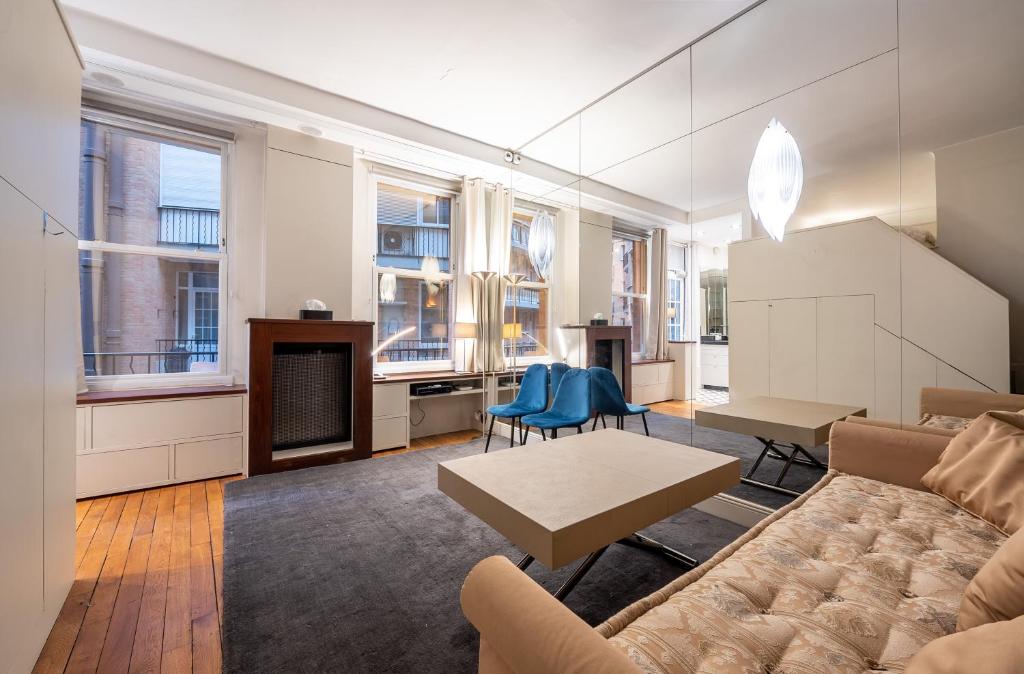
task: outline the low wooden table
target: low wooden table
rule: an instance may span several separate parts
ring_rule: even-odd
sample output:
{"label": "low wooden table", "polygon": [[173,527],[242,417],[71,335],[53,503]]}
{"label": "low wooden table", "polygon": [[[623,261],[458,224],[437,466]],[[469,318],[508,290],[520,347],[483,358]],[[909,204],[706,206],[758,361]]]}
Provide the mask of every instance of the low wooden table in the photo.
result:
{"label": "low wooden table", "polygon": [[536,559],[553,570],[578,559],[585,558],[554,596],[562,600],[613,542],[660,552],[690,567],[698,561],[635,532],[740,483],[740,462],[733,457],[614,429],[607,429],[487,454],[479,454],[438,464],[438,488],[527,553],[518,565],[523,570]]}
{"label": "low wooden table", "polygon": [[[797,497],[799,492],[780,486],[793,463],[827,469],[826,465],[809,453],[804,447],[814,447],[826,443],[832,423],[848,416],[866,416],[866,408],[860,407],[760,396],[696,410],[694,419],[698,425],[756,437],[765,447],[741,482]],[[766,483],[752,478],[765,457],[785,461],[784,466],[774,483]],[[789,455],[779,451],[781,447],[791,448]]]}

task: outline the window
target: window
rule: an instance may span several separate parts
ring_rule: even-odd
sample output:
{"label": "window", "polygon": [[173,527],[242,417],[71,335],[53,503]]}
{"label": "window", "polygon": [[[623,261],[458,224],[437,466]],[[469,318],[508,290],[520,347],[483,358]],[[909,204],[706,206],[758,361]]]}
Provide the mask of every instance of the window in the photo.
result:
{"label": "window", "polygon": [[682,341],[686,332],[686,317],[685,306],[687,269],[686,264],[686,246],[670,243],[668,247],[667,286],[667,336],[669,341]]}
{"label": "window", "polygon": [[549,352],[550,321],[549,282],[532,263],[528,253],[531,228],[538,217],[553,218],[550,214],[520,206],[514,209],[511,235],[510,272],[524,274],[526,279],[514,288],[510,286],[506,289],[504,315],[503,319],[506,324],[517,324],[521,327],[512,338],[504,340],[504,352],[506,357],[511,358],[514,351],[517,358],[546,356]]}
{"label": "window", "polygon": [[384,345],[376,356],[378,364],[395,363],[450,361],[454,286],[450,254],[454,193],[438,191],[397,181],[391,182],[381,178],[376,183],[375,209],[377,228],[376,286],[378,346]]}
{"label": "window", "polygon": [[611,325],[632,325],[631,337],[634,354],[643,351],[644,335],[644,323],[647,312],[648,261],[646,240],[615,233],[612,238],[612,300]]}
{"label": "window", "polygon": [[94,385],[122,376],[145,376],[222,374],[223,296],[226,261],[222,223],[222,167],[226,146],[172,131],[150,131],[136,122],[102,122],[86,118],[81,124],[81,200],[79,258],[82,311],[83,354],[86,373]]}

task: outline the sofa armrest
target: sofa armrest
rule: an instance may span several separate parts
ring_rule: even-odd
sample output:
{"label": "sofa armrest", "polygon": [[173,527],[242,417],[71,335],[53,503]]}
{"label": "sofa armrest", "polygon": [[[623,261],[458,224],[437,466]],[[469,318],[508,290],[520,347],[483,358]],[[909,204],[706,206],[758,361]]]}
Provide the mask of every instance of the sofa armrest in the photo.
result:
{"label": "sofa armrest", "polygon": [[829,467],[841,472],[925,491],[920,478],[935,465],[951,437],[907,430],[900,430],[844,421],[833,423],[830,431],[829,446]]}
{"label": "sofa armrest", "polygon": [[1016,412],[1024,408],[1024,394],[1008,394],[933,387],[921,388],[920,401],[920,412],[922,416],[927,413],[968,418],[974,418],[990,410],[996,410]]}
{"label": "sofa armrest", "polygon": [[959,433],[956,430],[933,426],[928,426],[913,424],[902,424],[898,422],[854,416],[847,416],[845,421],[852,423],[897,430],[903,430],[952,438]]}
{"label": "sofa armrest", "polygon": [[495,556],[482,560],[471,570],[464,583],[461,594],[462,611],[481,634],[481,674],[546,672],[552,674],[641,674],[639,668],[582,620],[504,557]]}

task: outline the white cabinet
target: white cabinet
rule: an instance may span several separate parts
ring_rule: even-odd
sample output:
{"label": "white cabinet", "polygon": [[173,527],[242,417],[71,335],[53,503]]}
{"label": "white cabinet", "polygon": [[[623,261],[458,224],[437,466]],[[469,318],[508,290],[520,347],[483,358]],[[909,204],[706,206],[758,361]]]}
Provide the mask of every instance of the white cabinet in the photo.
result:
{"label": "white cabinet", "polygon": [[372,450],[377,451],[408,446],[409,438],[408,410],[409,404],[409,385],[404,383],[373,384],[373,435]]}
{"label": "white cabinet", "polygon": [[756,300],[729,302],[729,375],[730,399],[739,400],[752,397],[769,395],[770,380],[769,367],[769,301]]}
{"label": "white cabinet", "polygon": [[673,399],[673,362],[656,362],[652,363],[632,364],[631,373],[632,402],[636,404],[646,404]]}
{"label": "white cabinet", "polygon": [[78,408],[77,425],[77,497],[82,498],[161,485],[244,473],[246,438],[244,423],[245,395],[239,394],[188,398],[84,405]]}
{"label": "white cabinet", "polygon": [[874,297],[869,295],[822,297],[817,299],[817,373],[816,378],[817,400],[821,402],[859,406],[869,409],[875,406],[874,343]]}
{"label": "white cabinet", "polygon": [[770,396],[803,400],[817,400],[817,372],[816,368],[817,336],[817,298],[794,298],[769,301],[769,350]]}
{"label": "white cabinet", "polygon": [[43,368],[44,348],[42,211],[4,182],[0,180],[0,222],[5,258],[0,268],[0,283],[5,290],[0,305],[0,344],[4,345],[0,363],[0,376],[5,384],[0,389],[0,418],[3,430],[3,441],[0,445],[0,541],[0,602],[0,656],[21,652],[26,640],[36,641],[28,629],[44,609],[44,401]]}

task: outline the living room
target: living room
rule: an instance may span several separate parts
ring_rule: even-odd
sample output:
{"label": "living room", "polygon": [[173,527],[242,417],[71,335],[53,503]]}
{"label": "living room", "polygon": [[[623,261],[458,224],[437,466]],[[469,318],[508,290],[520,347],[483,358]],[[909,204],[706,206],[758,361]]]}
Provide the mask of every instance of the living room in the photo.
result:
{"label": "living room", "polygon": [[278,3],[7,0],[0,9],[0,171],[9,292],[3,302],[8,441],[1,481],[0,659],[3,671],[444,672],[1021,671],[1024,613],[1024,280],[1021,184],[1024,179],[1024,5],[1014,0],[734,0],[661,3],[346,3],[286,8]]}

